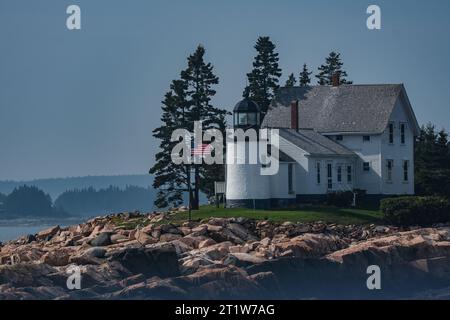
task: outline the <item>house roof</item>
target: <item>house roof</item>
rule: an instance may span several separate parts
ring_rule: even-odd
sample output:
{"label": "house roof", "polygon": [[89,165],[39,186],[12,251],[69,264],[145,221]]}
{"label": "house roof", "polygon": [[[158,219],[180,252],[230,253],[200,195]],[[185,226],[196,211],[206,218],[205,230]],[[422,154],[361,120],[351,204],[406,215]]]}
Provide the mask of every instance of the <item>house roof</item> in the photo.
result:
{"label": "house roof", "polygon": [[294,163],[295,161],[295,160],[284,152],[278,149],[278,156],[275,155],[273,151],[275,149],[277,149],[273,146],[270,146],[269,154],[273,157],[277,159],[277,160],[281,162],[285,162],[289,163],[290,162]]}
{"label": "house roof", "polygon": [[354,152],[315,131],[311,129],[299,129],[298,131],[294,129],[279,129],[279,135],[296,146],[313,156],[356,156]]}
{"label": "house roof", "polygon": [[402,97],[409,110],[410,115],[413,122],[414,129],[418,129],[417,122],[402,84],[362,85],[345,85],[335,86],[283,87],[279,89],[262,123],[262,127],[277,128],[290,128],[290,122],[291,113],[290,106],[292,101],[299,100],[298,123],[300,128],[311,128],[321,133],[330,133],[334,132],[349,133],[355,132],[359,133],[380,134],[385,130],[391,114],[397,100]]}

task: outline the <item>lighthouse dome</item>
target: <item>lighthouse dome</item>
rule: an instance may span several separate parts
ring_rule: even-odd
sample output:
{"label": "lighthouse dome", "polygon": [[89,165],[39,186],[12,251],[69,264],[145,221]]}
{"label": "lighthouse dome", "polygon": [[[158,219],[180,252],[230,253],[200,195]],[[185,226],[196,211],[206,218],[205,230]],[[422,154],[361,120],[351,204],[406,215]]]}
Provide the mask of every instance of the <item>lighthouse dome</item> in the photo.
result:
{"label": "lighthouse dome", "polygon": [[259,113],[260,111],[260,109],[257,103],[252,100],[248,98],[244,98],[244,99],[238,102],[235,106],[233,110],[233,112],[252,112]]}
{"label": "lighthouse dome", "polygon": [[248,98],[244,98],[244,99],[238,102],[235,106],[233,110],[233,123],[235,128],[255,128],[259,127],[261,119],[261,112],[259,107],[257,103],[252,100]]}

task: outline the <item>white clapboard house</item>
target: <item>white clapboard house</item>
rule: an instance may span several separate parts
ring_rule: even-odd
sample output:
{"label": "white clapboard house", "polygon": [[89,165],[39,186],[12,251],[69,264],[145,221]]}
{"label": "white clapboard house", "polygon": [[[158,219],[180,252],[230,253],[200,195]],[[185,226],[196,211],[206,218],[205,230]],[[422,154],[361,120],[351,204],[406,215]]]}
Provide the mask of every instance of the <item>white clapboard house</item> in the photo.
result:
{"label": "white clapboard house", "polygon": [[[284,207],[297,203],[308,203],[323,199],[328,192],[349,191],[366,193],[365,199],[379,200],[385,196],[414,194],[414,141],[419,132],[419,127],[404,86],[400,84],[350,85],[338,85],[339,80],[335,77],[331,86],[286,87],[280,88],[266,115],[261,115],[258,106],[248,98],[239,102],[234,109],[234,128],[279,128],[280,144],[280,165],[277,175],[261,175],[260,170],[261,164],[226,164],[226,201],[228,207],[268,208],[273,207]],[[234,147],[229,144],[227,148]]]}

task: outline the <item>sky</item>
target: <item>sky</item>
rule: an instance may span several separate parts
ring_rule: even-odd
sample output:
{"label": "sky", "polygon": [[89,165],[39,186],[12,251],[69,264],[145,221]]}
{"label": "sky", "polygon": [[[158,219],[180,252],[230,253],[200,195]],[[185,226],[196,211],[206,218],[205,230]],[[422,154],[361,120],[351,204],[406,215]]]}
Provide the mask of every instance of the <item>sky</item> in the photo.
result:
{"label": "sky", "polygon": [[[231,110],[241,97],[255,52],[253,47],[258,36],[269,36],[277,47],[283,72],[282,84],[291,72],[298,74],[304,62],[315,72],[331,50],[340,52],[350,79],[356,84],[385,83],[404,83],[420,124],[432,122],[439,128],[450,129],[450,0],[415,1],[411,0],[382,1],[348,0],[291,1],[237,0],[164,0],[159,1],[137,0],[0,0],[0,179],[26,180],[40,178],[93,175],[145,174],[152,165],[159,142],[152,137],[152,130],[160,125],[161,101],[171,82],[186,65],[186,58],[201,43],[206,49],[206,59],[212,63],[220,81],[213,104]],[[81,7],[81,30],[68,30],[66,26],[66,8],[73,3]],[[381,7],[381,30],[368,30],[366,9],[371,3]]]}

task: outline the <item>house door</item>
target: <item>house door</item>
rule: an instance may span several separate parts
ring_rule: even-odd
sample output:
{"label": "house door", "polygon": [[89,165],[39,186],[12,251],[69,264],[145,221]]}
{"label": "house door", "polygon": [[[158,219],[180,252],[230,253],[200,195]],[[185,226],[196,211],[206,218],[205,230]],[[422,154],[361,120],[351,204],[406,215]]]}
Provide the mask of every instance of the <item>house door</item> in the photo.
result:
{"label": "house door", "polygon": [[332,178],[332,163],[327,163],[327,188],[328,190],[332,190],[333,189]]}

